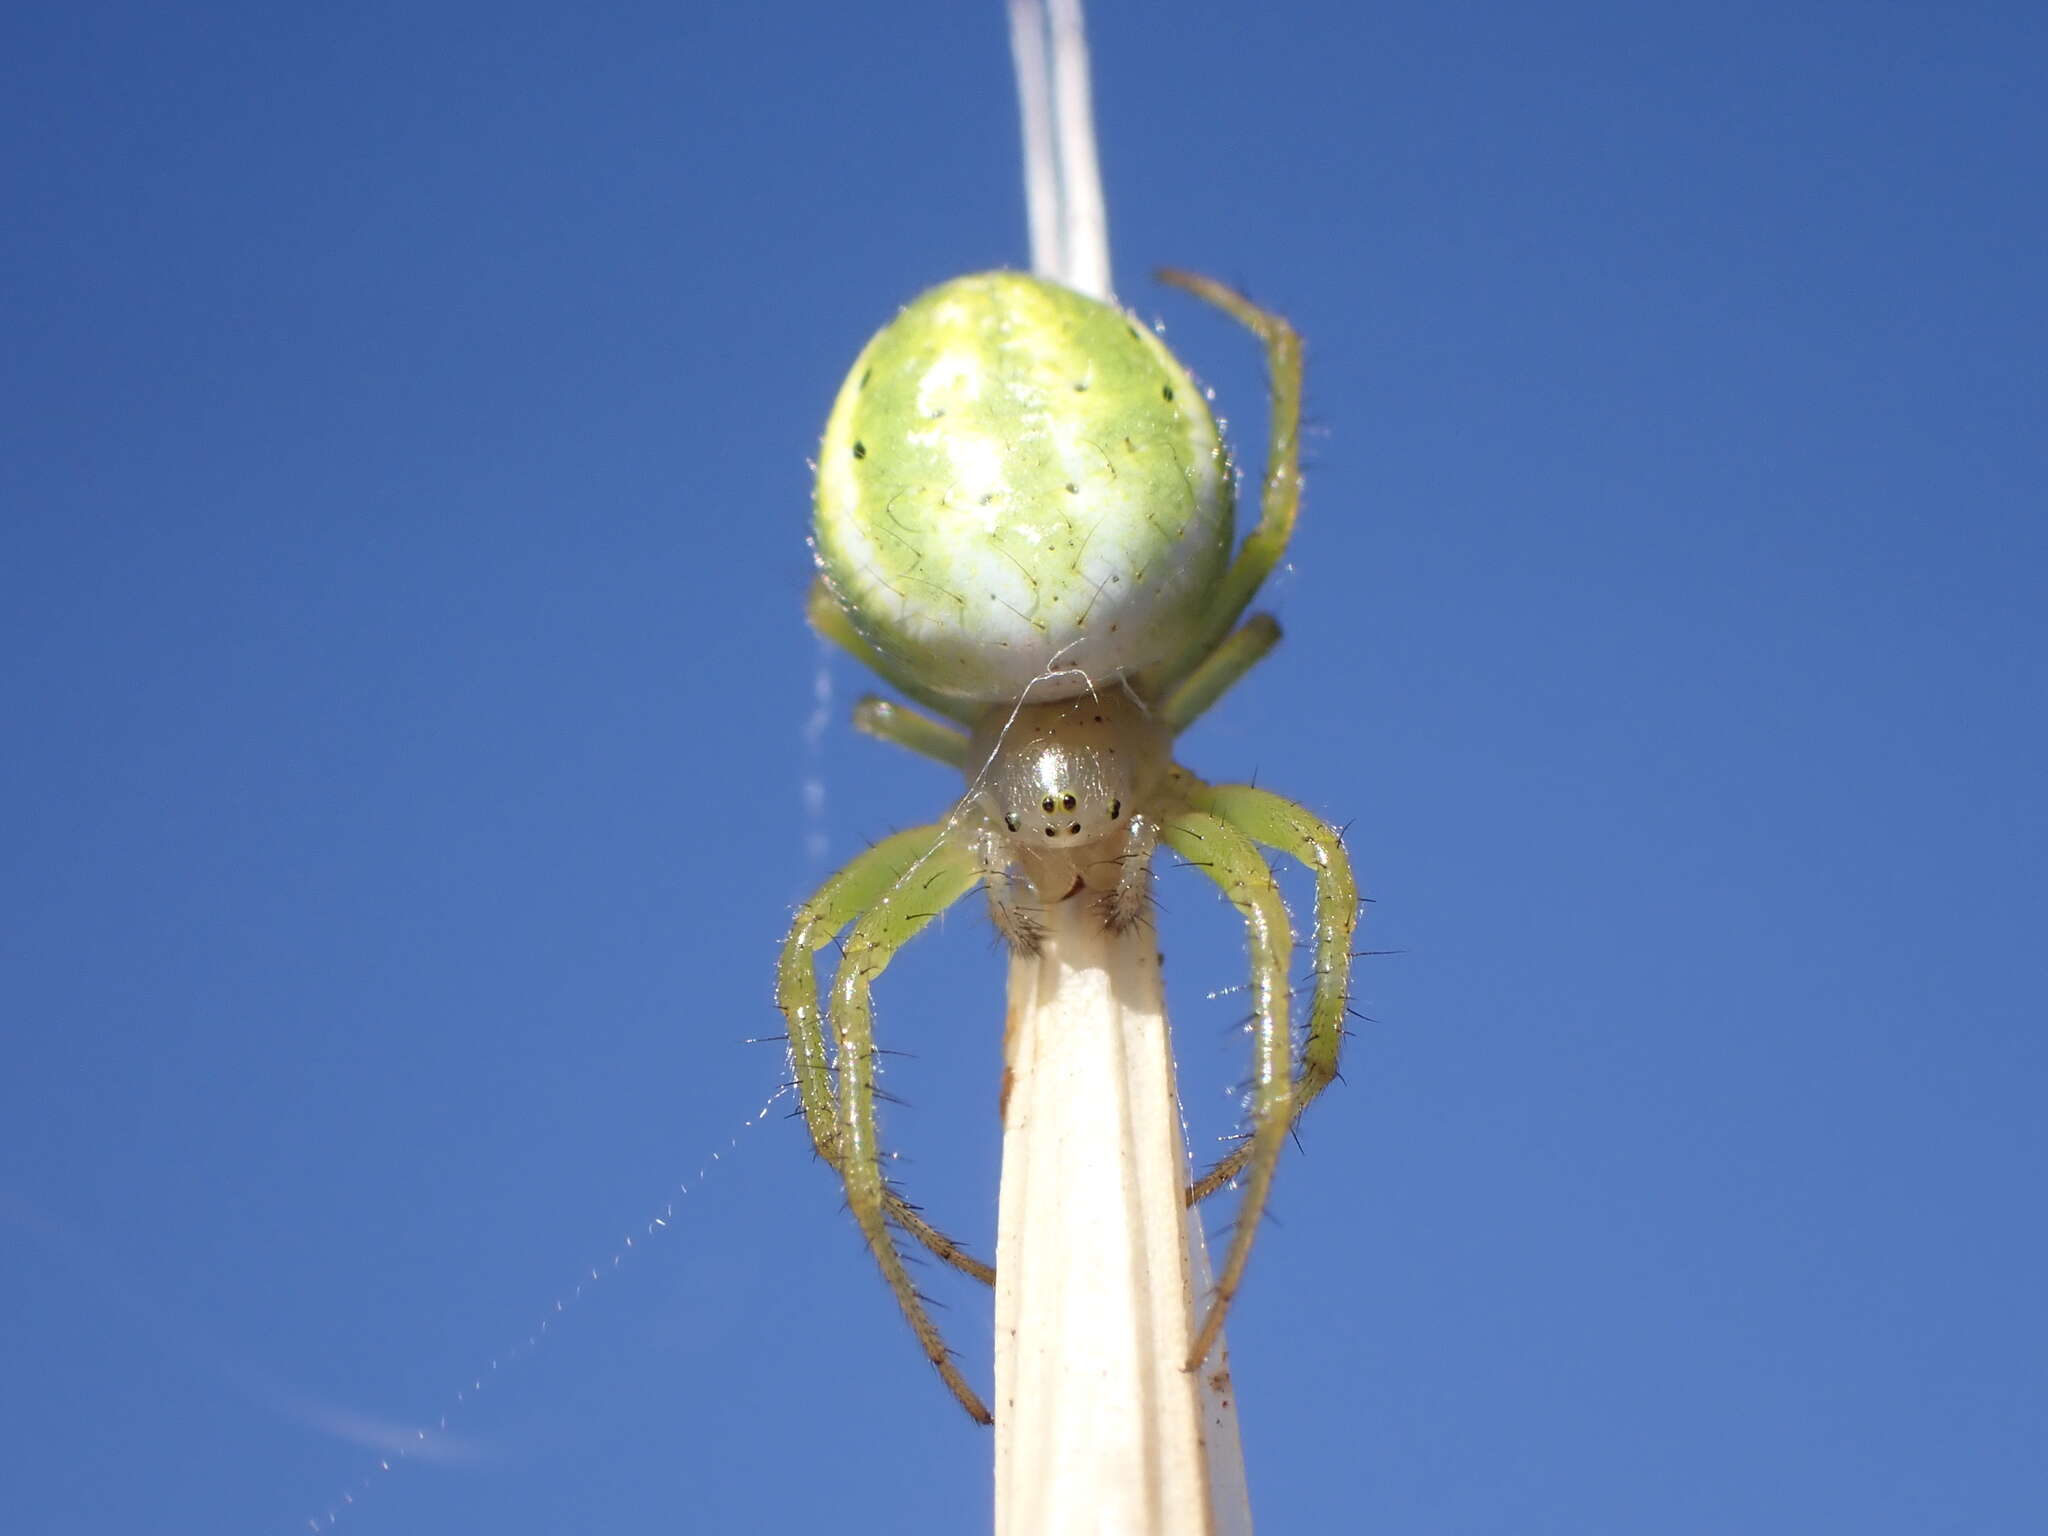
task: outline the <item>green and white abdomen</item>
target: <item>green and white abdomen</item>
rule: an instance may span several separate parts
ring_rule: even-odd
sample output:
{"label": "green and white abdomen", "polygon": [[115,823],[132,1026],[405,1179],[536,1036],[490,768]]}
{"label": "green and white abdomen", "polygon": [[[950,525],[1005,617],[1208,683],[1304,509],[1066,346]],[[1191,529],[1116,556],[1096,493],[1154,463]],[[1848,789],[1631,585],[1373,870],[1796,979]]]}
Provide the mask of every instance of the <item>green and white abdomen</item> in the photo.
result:
{"label": "green and white abdomen", "polygon": [[1174,656],[1190,639],[1231,553],[1233,488],[1226,453],[1202,392],[1157,337],[1116,308],[1022,273],[992,272],[954,280],[920,296],[865,347],[836,400],[822,441],[815,505],[815,552],[832,590],[860,635],[932,691],[966,703],[1014,699],[1049,669],[1076,669],[1070,682],[1039,685],[1032,697],[1049,699]]}

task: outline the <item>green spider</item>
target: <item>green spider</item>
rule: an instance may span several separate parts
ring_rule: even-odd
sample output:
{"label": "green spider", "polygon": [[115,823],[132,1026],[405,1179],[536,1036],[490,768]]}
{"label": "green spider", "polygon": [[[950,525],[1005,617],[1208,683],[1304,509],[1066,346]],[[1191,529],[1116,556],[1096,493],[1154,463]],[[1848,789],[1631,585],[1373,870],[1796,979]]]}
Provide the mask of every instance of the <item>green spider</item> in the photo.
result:
{"label": "green spider", "polygon": [[[907,1270],[894,1227],[955,1268],[990,1283],[994,1273],[930,1225],[885,1176],[878,1135],[871,985],[900,947],[955,901],[982,886],[997,930],[1020,953],[1038,948],[1044,904],[1085,898],[1110,930],[1126,930],[1146,915],[1150,859],[1161,842],[1204,871],[1244,915],[1251,958],[1254,1050],[1249,1135],[1187,1190],[1190,1204],[1243,1177],[1242,1210],[1187,1368],[1208,1356],[1241,1280],[1289,1127],[1336,1074],[1358,905],[1357,886],[1338,832],[1297,804],[1250,785],[1210,785],[1171,760],[1171,742],[1279,640],[1270,615],[1237,621],[1286,548],[1298,510],[1301,344],[1289,323],[1215,281],[1171,270],[1161,278],[1227,311],[1264,341],[1271,378],[1271,437],[1259,521],[1233,556],[1233,470],[1203,392],[1157,337],[1120,310],[1035,277],[1000,271],[956,279],[921,296],[867,344],[840,392],[825,430],[818,468],[810,623],[942,721],[874,696],[856,706],[858,728],[965,772],[969,789],[945,820],[894,834],[849,862],[800,907],[781,953],[777,985],[803,1111],[818,1155],[839,1173],[860,1229],[926,1354],[973,1419],[991,1416],[959,1371]],[[1290,918],[1259,844],[1299,860],[1314,873],[1313,992],[1298,1063],[1289,1029]],[[828,1003],[820,1000],[814,955],[849,926]]]}

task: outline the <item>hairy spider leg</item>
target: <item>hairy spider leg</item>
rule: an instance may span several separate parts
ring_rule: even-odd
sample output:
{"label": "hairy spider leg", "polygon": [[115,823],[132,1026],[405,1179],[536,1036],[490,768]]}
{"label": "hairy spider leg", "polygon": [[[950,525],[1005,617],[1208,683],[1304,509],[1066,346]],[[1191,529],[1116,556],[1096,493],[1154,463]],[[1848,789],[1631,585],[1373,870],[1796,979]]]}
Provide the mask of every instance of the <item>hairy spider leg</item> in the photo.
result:
{"label": "hairy spider leg", "polygon": [[1216,814],[1191,807],[1167,818],[1161,834],[1166,842],[1217,885],[1245,919],[1251,973],[1253,1054],[1247,1171],[1235,1229],[1207,1311],[1198,1328],[1186,1368],[1197,1369],[1213,1348],[1230,1302],[1241,1282],[1290,1125],[1292,1046],[1289,1025],[1288,959],[1292,947],[1291,924],[1281,893],[1263,856],[1250,838]]}
{"label": "hairy spider leg", "polygon": [[968,770],[969,739],[964,732],[882,697],[867,694],[855,704],[851,723],[861,732],[963,772]]}
{"label": "hairy spider leg", "polygon": [[992,1422],[991,1414],[960,1373],[904,1263],[887,1222],[892,1212],[878,1137],[871,987],[900,947],[948,907],[982,882],[982,871],[971,847],[956,831],[940,828],[924,857],[904,868],[880,899],[858,917],[847,940],[834,981],[829,1020],[836,1039],[838,1165],[852,1211],[904,1315],[935,1368],[972,1418],[983,1424]]}
{"label": "hairy spider leg", "polygon": [[[1034,882],[1015,873],[1014,849],[1010,841],[985,824],[971,836],[986,892],[991,922],[1014,955],[1038,955],[1043,945],[1045,930],[1043,909]],[[963,813],[971,815],[971,794],[963,805]]]}
{"label": "hairy spider leg", "polygon": [[[867,850],[826,881],[799,910],[784,943],[778,967],[777,1003],[785,1019],[800,1104],[818,1156],[843,1175],[838,1139],[839,1110],[834,1092],[824,1013],[819,1004],[814,955],[875,902],[948,833],[942,823],[902,831]],[[994,1269],[969,1255],[959,1244],[929,1224],[916,1209],[891,1188],[886,1200],[890,1216],[939,1259],[986,1283],[993,1283]]]}
{"label": "hairy spider leg", "polygon": [[962,723],[971,723],[970,715],[962,712],[964,706],[920,685],[910,669],[897,663],[895,659],[868,641],[854,626],[822,573],[815,577],[806,595],[805,616],[816,633],[836,644],[914,701],[945,718]]}
{"label": "hairy spider leg", "polygon": [[[1287,1118],[1290,1127],[1336,1076],[1349,992],[1353,940],[1360,912],[1358,889],[1350,858],[1336,829],[1291,800],[1251,786],[1195,784],[1186,791],[1192,805],[1224,821],[1262,845],[1288,855],[1311,871],[1315,878],[1314,923],[1311,939],[1314,981],[1308,1021]],[[1246,1142],[1211,1168],[1188,1191],[1189,1204],[1204,1199],[1236,1178],[1255,1154],[1256,1140]]]}
{"label": "hairy spider leg", "polygon": [[1121,866],[1115,886],[1098,898],[1096,905],[1106,928],[1113,933],[1125,933],[1147,919],[1150,905],[1150,868],[1161,834],[1160,822],[1153,816],[1140,810],[1129,817],[1125,837],[1125,851],[1117,857]]}
{"label": "hairy spider leg", "polygon": [[1262,488],[1260,517],[1220,580],[1201,628],[1180,655],[1148,673],[1144,685],[1147,697],[1166,697],[1219,647],[1286,550],[1299,512],[1301,489],[1299,438],[1303,377],[1303,354],[1300,336],[1283,316],[1255,305],[1238,291],[1213,279],[1177,269],[1161,269],[1156,277],[1225,311],[1257,335],[1265,346],[1270,388],[1270,414],[1266,469]]}
{"label": "hairy spider leg", "polygon": [[[1010,844],[973,810],[971,793],[958,813],[973,826],[968,833],[987,893],[991,920],[1010,948],[1017,953],[1035,954],[1042,943],[1043,925],[1037,903],[1020,895]],[[858,730],[971,775],[970,743],[965,734],[891,701],[868,695],[856,704],[852,720]]]}
{"label": "hairy spider leg", "polygon": [[1159,713],[1171,733],[1177,737],[1274,647],[1282,636],[1279,624],[1270,614],[1255,614],[1220,643],[1159,702]]}

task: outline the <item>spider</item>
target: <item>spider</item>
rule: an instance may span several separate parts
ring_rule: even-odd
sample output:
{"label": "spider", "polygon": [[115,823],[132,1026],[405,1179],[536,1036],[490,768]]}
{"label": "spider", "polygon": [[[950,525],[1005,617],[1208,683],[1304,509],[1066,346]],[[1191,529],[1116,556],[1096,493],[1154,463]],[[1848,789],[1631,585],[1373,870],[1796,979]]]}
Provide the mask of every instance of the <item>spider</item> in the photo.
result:
{"label": "spider", "polygon": [[[1207,874],[1245,918],[1252,975],[1254,1058],[1247,1136],[1186,1191],[1191,1204],[1242,1178],[1242,1209],[1187,1368],[1207,1357],[1242,1278],[1284,1141],[1295,1120],[1337,1073],[1359,895],[1339,833],[1296,803],[1249,785],[1207,783],[1172,760],[1171,741],[1278,642],[1271,616],[1239,617],[1286,549],[1299,506],[1300,338],[1286,321],[1212,279],[1166,270],[1160,279],[1223,309],[1263,341],[1271,380],[1271,438],[1258,522],[1233,554],[1234,471],[1203,392],[1152,331],[1117,308],[1038,278],[1001,270],[957,279],[923,294],[871,340],[854,364],[825,426],[817,475],[810,623],[931,714],[871,696],[855,707],[859,729],[965,772],[969,788],[945,820],[896,833],[854,858],[800,907],[781,951],[777,988],[803,1113],[818,1156],[838,1172],[865,1240],[932,1365],[975,1421],[992,1417],[958,1369],[907,1270],[897,1232],[984,1283],[994,1272],[928,1223],[883,1174],[870,988],[900,947],[963,895],[983,887],[996,929],[1016,952],[1036,951],[1047,904],[1085,899],[1108,929],[1127,930],[1146,916],[1150,859],[1161,842]],[[1297,1062],[1289,1023],[1291,922],[1260,845],[1297,859],[1314,873],[1313,988]],[[814,955],[849,927],[828,1001],[820,1000]]]}

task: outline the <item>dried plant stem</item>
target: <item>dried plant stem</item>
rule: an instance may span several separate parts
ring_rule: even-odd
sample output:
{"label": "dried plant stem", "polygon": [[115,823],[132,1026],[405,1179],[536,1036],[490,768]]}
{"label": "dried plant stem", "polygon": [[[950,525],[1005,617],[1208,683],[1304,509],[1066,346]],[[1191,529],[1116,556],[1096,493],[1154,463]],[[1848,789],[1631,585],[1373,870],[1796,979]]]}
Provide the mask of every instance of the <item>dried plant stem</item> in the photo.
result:
{"label": "dried plant stem", "polygon": [[1242,1504],[1242,1465],[1221,1348],[1199,1374],[1186,1371],[1197,1283],[1187,1240],[1195,1225],[1184,1205],[1186,1165],[1156,951],[1150,933],[1109,934],[1081,901],[1052,907],[1044,951],[1012,962],[1006,1049],[1005,1151],[999,1212],[996,1314],[997,1535],[1185,1536],[1250,1528],[1229,1512]]}

